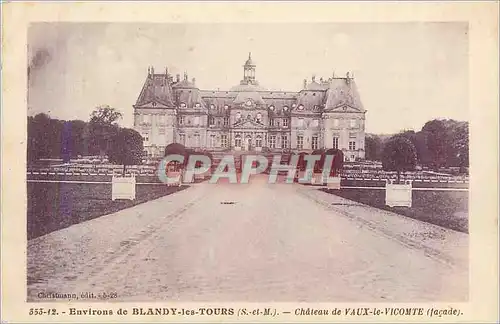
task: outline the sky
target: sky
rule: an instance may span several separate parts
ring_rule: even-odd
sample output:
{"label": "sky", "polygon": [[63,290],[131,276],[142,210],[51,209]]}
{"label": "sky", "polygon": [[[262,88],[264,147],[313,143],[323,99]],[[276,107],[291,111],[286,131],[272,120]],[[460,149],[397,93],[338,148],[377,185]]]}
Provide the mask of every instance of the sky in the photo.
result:
{"label": "sky", "polygon": [[121,125],[132,127],[133,108],[146,77],[149,65],[154,67],[156,73],[163,73],[167,67],[171,75],[188,73],[189,80],[194,77],[200,90],[227,89],[239,83],[243,75],[243,65],[250,51],[256,66],[256,78],[263,87],[275,90],[300,91],[304,79],[337,76],[343,76],[348,72],[354,75],[366,113],[366,132],[381,134],[394,133],[404,129],[420,130],[424,123],[435,118],[447,118],[465,121],[469,119],[468,98],[468,28],[466,23],[342,23],[202,24],[76,23],[36,23],[31,25],[28,32],[28,114],[47,113],[54,118],[88,120],[92,110],[101,105],[108,105],[121,111],[124,116]]}

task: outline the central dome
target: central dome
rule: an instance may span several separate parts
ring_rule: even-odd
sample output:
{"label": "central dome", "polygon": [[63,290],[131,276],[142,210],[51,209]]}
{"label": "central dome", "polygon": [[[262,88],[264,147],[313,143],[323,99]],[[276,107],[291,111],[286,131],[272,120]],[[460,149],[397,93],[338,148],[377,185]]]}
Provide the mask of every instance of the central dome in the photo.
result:
{"label": "central dome", "polygon": [[240,85],[236,85],[230,88],[230,91],[241,92],[250,92],[267,91],[267,89],[257,84],[238,84]]}

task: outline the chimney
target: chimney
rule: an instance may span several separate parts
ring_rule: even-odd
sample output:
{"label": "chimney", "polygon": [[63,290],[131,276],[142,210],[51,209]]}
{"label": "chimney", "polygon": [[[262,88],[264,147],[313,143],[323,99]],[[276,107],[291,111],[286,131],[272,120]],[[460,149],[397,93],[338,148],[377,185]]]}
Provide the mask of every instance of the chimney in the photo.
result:
{"label": "chimney", "polygon": [[168,67],[165,67],[165,75],[167,79],[168,77]]}
{"label": "chimney", "polygon": [[180,74],[176,74],[176,82],[179,83],[180,81]]}
{"label": "chimney", "polygon": [[349,79],[350,77],[350,75],[348,71],[346,74],[346,78]]}
{"label": "chimney", "polygon": [[187,72],[184,72],[184,81],[188,81],[188,76]]}
{"label": "chimney", "polygon": [[154,68],[155,67],[151,66],[151,74],[154,75]]}
{"label": "chimney", "polygon": [[305,89],[307,86],[307,81],[305,78],[303,81],[303,88]]}
{"label": "chimney", "polygon": [[315,75],[312,75],[312,82],[315,82]]}
{"label": "chimney", "polygon": [[196,79],[194,78],[192,78],[192,82],[194,86],[195,84]]}

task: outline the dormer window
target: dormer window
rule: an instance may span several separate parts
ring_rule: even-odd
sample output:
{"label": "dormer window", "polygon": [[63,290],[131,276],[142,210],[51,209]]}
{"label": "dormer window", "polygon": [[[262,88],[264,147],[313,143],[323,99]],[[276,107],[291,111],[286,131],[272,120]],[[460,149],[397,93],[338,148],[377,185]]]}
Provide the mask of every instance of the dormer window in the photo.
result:
{"label": "dormer window", "polygon": [[186,104],[185,103],[181,103],[180,106],[182,108],[186,108]]}
{"label": "dormer window", "polygon": [[195,106],[196,108],[200,108],[201,107],[200,103],[196,103]]}
{"label": "dormer window", "polygon": [[292,108],[295,108],[296,106],[295,102],[293,105],[292,103]]}
{"label": "dormer window", "polygon": [[224,109],[227,110],[229,109],[229,106],[228,105],[224,105]]}
{"label": "dormer window", "polygon": [[303,110],[304,108],[304,106],[303,105],[299,105],[298,108],[298,110]]}
{"label": "dormer window", "polygon": [[287,112],[289,108],[288,106],[284,106],[283,109],[286,113]]}
{"label": "dormer window", "polygon": [[211,109],[215,109],[215,105],[213,104],[211,104],[210,107]]}
{"label": "dormer window", "polygon": [[152,102],[152,106],[154,107],[158,104],[156,102]]}
{"label": "dormer window", "polygon": [[276,108],[272,105],[268,108],[272,111],[276,110],[274,109]]}
{"label": "dormer window", "polygon": [[247,100],[245,104],[247,106],[251,106],[252,105],[252,101],[251,100]]}

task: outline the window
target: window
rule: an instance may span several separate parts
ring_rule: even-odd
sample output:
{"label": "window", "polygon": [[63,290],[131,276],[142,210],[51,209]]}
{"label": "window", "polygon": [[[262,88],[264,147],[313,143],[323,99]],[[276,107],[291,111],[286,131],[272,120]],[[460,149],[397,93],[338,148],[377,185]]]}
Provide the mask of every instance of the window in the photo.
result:
{"label": "window", "polygon": [[209,116],[209,124],[210,126],[214,126],[215,125],[215,121],[213,116]]}
{"label": "window", "polygon": [[159,133],[160,135],[164,135],[165,133],[165,128],[164,127],[160,127],[159,129]]}
{"label": "window", "polygon": [[200,108],[201,107],[200,103],[196,103],[195,106],[195,108]]}
{"label": "window", "polygon": [[303,127],[304,125],[304,119],[303,118],[299,118],[298,121],[298,127]]}
{"label": "window", "polygon": [[214,135],[210,135],[210,147],[216,147],[216,136]]}
{"label": "window", "polygon": [[303,136],[297,136],[297,149],[303,149]]}
{"label": "window", "polygon": [[260,113],[258,113],[256,117],[256,121],[260,123],[261,123],[262,119],[262,114]]}
{"label": "window", "polygon": [[270,118],[269,121],[270,126],[274,126],[274,118]]}
{"label": "window", "polygon": [[260,148],[261,146],[262,148],[262,137],[259,135],[257,135],[255,143],[255,146]]}
{"label": "window", "polygon": [[338,149],[339,147],[339,138],[337,137],[333,137],[333,147],[334,149]]}
{"label": "window", "polygon": [[146,124],[150,124],[150,115],[145,115],[147,114],[143,115],[143,123]]}
{"label": "window", "polygon": [[183,125],[184,123],[184,116],[180,115],[182,116],[179,116],[178,123],[179,121],[179,125]]}
{"label": "window", "polygon": [[339,127],[339,119],[334,119],[334,127]]}
{"label": "window", "polygon": [[200,134],[194,134],[194,143],[195,141],[194,146],[196,147],[200,147]]}
{"label": "window", "polygon": [[199,116],[195,116],[194,119],[194,125],[196,126],[200,125],[200,118]]}
{"label": "window", "polygon": [[237,135],[235,138],[235,147],[241,147],[242,145],[241,136]]}
{"label": "window", "polygon": [[236,116],[236,120],[242,119],[241,118],[241,113],[239,112],[237,112],[235,118]]}
{"label": "window", "polygon": [[269,147],[272,148],[276,148],[276,135],[270,135],[269,142]]}
{"label": "window", "polygon": [[283,121],[283,127],[288,127],[289,123],[288,119],[284,118]]}
{"label": "window", "polygon": [[317,119],[313,119],[312,126],[314,127],[318,127],[319,125],[319,120]]}
{"label": "window", "polygon": [[227,135],[223,134],[222,136],[221,134],[221,145],[224,149],[225,148],[229,145],[227,145],[228,143]]}
{"label": "window", "polygon": [[356,120],[355,119],[351,119],[350,122],[350,127],[352,128],[356,127]]}
{"label": "window", "polygon": [[229,124],[229,117],[224,117],[223,124],[224,126],[228,126]]}
{"label": "window", "polygon": [[181,103],[180,106],[182,108],[186,108],[186,104],[185,103]]}
{"label": "window", "polygon": [[160,125],[166,124],[165,123],[165,115],[159,115],[159,119],[158,121]]}
{"label": "window", "polygon": [[288,143],[288,137],[287,135],[283,135],[281,139],[282,139],[282,148],[288,148],[289,144]]}
{"label": "window", "polygon": [[356,142],[354,141],[349,141],[349,150],[355,150],[356,148]]}
{"label": "window", "polygon": [[144,142],[148,142],[149,140],[149,135],[148,133],[144,133],[142,134],[143,140]]}
{"label": "window", "polygon": [[311,149],[312,148],[314,150],[318,149],[318,138],[317,136],[313,136],[312,139]]}

